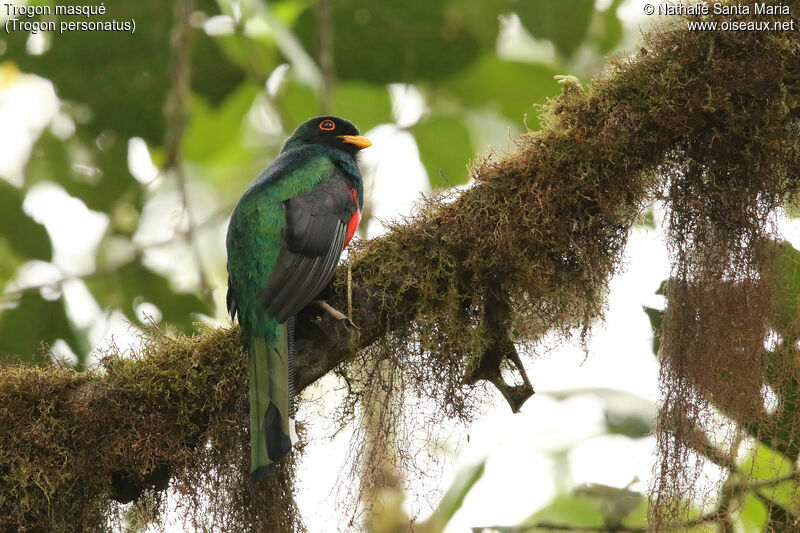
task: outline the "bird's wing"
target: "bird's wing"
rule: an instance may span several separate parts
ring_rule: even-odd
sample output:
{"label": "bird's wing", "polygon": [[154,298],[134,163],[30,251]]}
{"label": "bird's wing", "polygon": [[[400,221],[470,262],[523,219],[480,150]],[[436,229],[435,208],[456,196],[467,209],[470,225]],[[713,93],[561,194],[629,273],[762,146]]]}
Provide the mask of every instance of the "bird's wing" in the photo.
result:
{"label": "bird's wing", "polygon": [[354,194],[341,173],[337,169],[332,177],[319,183],[309,192],[292,198],[285,202],[286,224],[282,232],[281,247],[277,261],[264,288],[260,294],[260,300],[270,314],[282,323],[306,306],[330,281],[341,254],[359,221],[358,205]]}

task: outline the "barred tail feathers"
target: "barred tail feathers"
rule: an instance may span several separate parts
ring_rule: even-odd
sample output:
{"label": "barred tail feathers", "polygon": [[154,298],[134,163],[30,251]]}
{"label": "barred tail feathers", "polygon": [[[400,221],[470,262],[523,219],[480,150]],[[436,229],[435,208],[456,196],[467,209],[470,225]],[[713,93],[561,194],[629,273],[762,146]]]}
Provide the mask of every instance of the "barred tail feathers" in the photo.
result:
{"label": "barred tail feathers", "polygon": [[251,477],[255,482],[263,479],[274,470],[275,462],[290,451],[296,439],[293,403],[293,388],[290,378],[290,367],[293,367],[293,356],[290,352],[289,328],[284,324],[279,329],[279,334],[274,340],[258,336],[252,338],[250,343],[249,374],[251,455]]}

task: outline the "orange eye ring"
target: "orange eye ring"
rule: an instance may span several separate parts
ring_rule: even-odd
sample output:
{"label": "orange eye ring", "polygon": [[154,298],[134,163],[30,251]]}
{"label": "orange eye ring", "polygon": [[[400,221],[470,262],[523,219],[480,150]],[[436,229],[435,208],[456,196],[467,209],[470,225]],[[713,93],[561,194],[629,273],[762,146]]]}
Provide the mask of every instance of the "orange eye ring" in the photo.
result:
{"label": "orange eye ring", "polygon": [[335,127],[335,123],[331,120],[326,120],[322,122],[321,122],[319,126],[320,130],[330,131],[334,130],[336,126]]}

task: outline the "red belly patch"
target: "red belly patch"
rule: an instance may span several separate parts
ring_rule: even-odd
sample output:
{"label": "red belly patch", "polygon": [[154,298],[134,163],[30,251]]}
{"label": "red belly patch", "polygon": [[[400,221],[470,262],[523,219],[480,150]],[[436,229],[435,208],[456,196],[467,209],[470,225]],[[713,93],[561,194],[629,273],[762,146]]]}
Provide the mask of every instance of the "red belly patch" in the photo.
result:
{"label": "red belly patch", "polygon": [[[361,217],[360,212],[357,206],[355,213],[351,217],[349,222],[345,241],[343,249],[347,247],[352,238],[356,231],[360,222]],[[358,201],[357,196],[355,190],[351,188],[350,191],[354,201],[358,207]]]}

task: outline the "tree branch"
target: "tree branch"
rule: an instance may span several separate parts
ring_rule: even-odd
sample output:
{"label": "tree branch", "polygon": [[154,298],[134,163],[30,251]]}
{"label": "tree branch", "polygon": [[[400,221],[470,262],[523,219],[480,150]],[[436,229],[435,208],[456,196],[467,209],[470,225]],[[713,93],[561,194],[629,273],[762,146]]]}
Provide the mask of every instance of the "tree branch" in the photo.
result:
{"label": "tree branch", "polygon": [[[339,310],[352,306],[357,332],[309,308],[297,319],[298,391],[374,344],[398,337],[397,349],[426,355],[415,363],[437,373],[426,385],[434,391],[460,384],[468,395],[467,368],[480,368],[483,375],[495,376],[513,353],[490,353],[491,340],[506,348],[509,340],[536,340],[548,331],[568,336],[576,327],[584,331],[602,314],[607,282],[616,271],[627,236],[642,207],[652,200],[660,187],[658,166],[689,142],[714,131],[714,147],[733,140],[771,146],[776,158],[786,158],[800,102],[800,59],[797,54],[797,32],[691,32],[672,29],[650,34],[635,56],[615,63],[593,85],[590,95],[572,83],[545,110],[545,128],[521,136],[514,152],[486,159],[473,166],[474,186],[454,197],[429,199],[418,214],[393,227],[386,236],[357,244],[346,267],[339,268],[327,299]],[[4,366],[0,376],[0,495],[0,516],[14,525],[44,523],[58,512],[89,513],[90,505],[109,497],[112,474],[123,471],[139,489],[160,486],[156,473],[168,465],[170,474],[187,490],[198,471],[197,457],[232,443],[226,435],[244,424],[245,361],[235,329],[202,331],[197,337],[152,338],[134,359],[106,359],[103,370],[79,374],[65,369]],[[506,331],[491,332],[487,325],[487,286],[509,311],[497,324]],[[437,398],[446,403],[454,397],[443,394]]]}
{"label": "tree branch", "polygon": [[[473,366],[485,360],[483,349],[485,297],[477,292],[491,286],[512,309],[506,331],[517,330],[516,338],[537,339],[547,332],[567,334],[574,328],[588,328],[602,314],[607,281],[616,272],[629,230],[642,208],[654,199],[661,184],[655,170],[686,142],[713,130],[716,144],[761,129],[753,143],[774,143],[776,158],[791,139],[790,123],[799,103],[780,94],[797,94],[800,59],[789,51],[797,33],[687,32],[672,29],[650,34],[635,56],[612,64],[604,76],[594,82],[590,96],[572,84],[545,109],[546,127],[518,138],[516,152],[486,159],[473,166],[475,185],[454,198],[430,200],[418,214],[391,228],[386,236],[357,244],[346,267],[339,268],[329,301],[338,309],[354,308],[352,319],[360,328],[358,338],[347,344],[348,332],[334,324],[324,324],[327,333],[320,333],[315,316],[300,317],[297,331],[314,348],[325,352],[326,365],[297,373],[300,389],[361,350],[395,332],[416,333],[429,351],[448,349]],[[708,95],[740,105],[738,115],[714,107],[706,100]],[[716,50],[713,60],[707,60],[709,46]],[[347,275],[353,278],[348,294]]]}
{"label": "tree branch", "polygon": [[183,137],[189,121],[189,103],[191,88],[191,33],[192,29],[190,19],[194,4],[193,0],[176,0],[174,7],[174,20],[171,41],[172,56],[171,77],[171,89],[166,105],[166,113],[169,125],[167,142],[166,160],[161,172],[172,170],[174,173],[182,203],[183,210],[187,218],[187,241],[193,255],[198,272],[201,290],[207,295],[211,293],[211,286],[208,280],[204,263],[195,231],[196,226],[190,203],[186,176],[181,161],[181,154]]}

